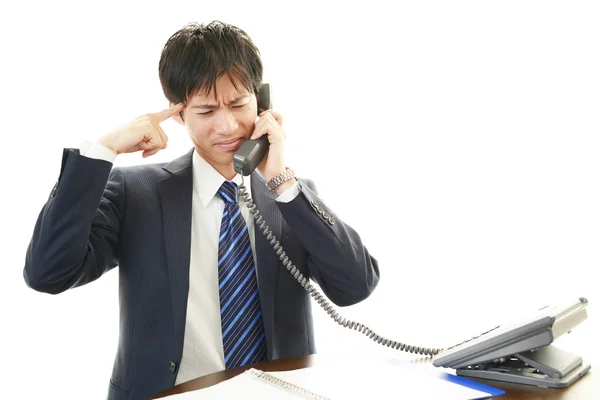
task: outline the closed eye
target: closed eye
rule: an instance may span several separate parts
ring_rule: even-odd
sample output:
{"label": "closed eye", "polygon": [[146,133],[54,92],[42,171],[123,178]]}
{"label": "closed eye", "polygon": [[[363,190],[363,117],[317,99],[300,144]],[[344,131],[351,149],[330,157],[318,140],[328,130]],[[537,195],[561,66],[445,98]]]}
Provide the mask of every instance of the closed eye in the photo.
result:
{"label": "closed eye", "polygon": [[[236,105],[232,106],[232,108],[234,108],[239,109],[244,107],[248,105],[250,103],[244,103],[246,104]],[[212,110],[208,110],[208,111],[201,113],[195,113],[198,115],[202,115],[204,116],[209,115],[214,111]]]}

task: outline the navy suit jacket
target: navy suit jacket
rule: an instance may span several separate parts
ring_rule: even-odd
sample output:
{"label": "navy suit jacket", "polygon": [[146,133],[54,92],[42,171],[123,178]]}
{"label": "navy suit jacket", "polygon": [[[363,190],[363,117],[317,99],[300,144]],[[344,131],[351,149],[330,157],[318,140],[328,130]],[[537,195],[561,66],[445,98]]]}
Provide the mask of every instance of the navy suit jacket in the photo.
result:
{"label": "navy suit jacket", "polygon": [[[174,385],[183,348],[189,279],[192,209],[192,151],[169,163],[116,167],[106,161],[83,157],[74,149],[64,149],[60,177],[38,217],[26,256],[24,278],[28,286],[38,291],[54,294],[91,282],[118,265],[120,318],[118,346],[108,390],[109,400],[145,399]],[[300,194],[289,203],[275,202],[276,194],[267,190],[263,179],[254,172],[251,176],[252,199],[291,260],[304,275],[317,282],[327,297],[338,306],[352,305],[368,297],[378,283],[379,273],[377,262],[364,247],[358,234],[323,203],[310,180],[299,179]],[[309,295],[285,269],[266,238],[255,223],[256,270],[269,360],[316,353]]]}

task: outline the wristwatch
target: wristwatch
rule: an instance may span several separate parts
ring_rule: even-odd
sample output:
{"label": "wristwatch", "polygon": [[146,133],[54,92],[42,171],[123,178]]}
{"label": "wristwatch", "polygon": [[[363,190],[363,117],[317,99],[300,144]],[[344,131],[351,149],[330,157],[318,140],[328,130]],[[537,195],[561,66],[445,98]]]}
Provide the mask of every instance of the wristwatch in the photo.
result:
{"label": "wristwatch", "polygon": [[287,168],[287,166],[285,171],[280,173],[266,183],[267,188],[271,191],[272,191],[277,187],[286,181],[295,178],[295,175],[292,169]]}

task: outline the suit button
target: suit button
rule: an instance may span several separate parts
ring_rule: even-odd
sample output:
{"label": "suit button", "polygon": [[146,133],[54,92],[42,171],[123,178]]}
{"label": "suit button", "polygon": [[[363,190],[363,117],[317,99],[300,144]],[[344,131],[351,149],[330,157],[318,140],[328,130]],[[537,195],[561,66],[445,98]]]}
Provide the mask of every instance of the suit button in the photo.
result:
{"label": "suit button", "polygon": [[170,361],[169,366],[171,372],[174,373],[176,369],[176,363],[172,361]]}
{"label": "suit button", "polygon": [[328,220],[333,226],[334,222],[334,219],[331,217],[330,216]]}
{"label": "suit button", "polygon": [[57,181],[51,192],[51,197],[54,197],[56,193],[58,186],[59,182]]}

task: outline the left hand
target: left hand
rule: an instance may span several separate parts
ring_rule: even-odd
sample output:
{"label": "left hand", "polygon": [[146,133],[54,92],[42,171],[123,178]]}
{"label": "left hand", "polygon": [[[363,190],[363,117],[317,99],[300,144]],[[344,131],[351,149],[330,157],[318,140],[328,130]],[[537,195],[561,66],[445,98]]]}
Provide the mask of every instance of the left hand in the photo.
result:
{"label": "left hand", "polygon": [[266,134],[270,143],[268,153],[264,160],[257,167],[267,182],[274,177],[285,170],[284,153],[286,134],[281,127],[283,120],[281,114],[271,110],[267,110],[259,114],[259,118],[255,124],[255,128],[250,139],[257,139]]}

